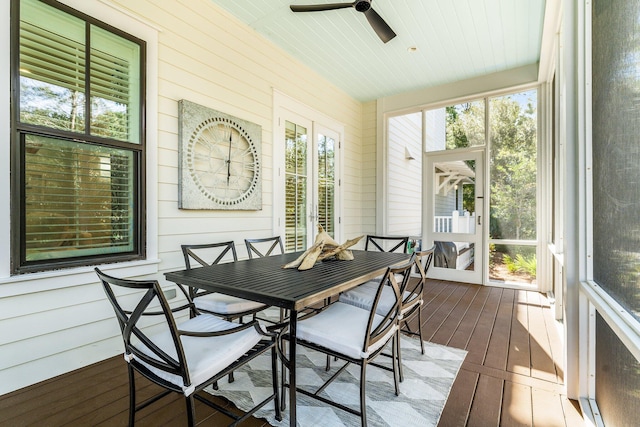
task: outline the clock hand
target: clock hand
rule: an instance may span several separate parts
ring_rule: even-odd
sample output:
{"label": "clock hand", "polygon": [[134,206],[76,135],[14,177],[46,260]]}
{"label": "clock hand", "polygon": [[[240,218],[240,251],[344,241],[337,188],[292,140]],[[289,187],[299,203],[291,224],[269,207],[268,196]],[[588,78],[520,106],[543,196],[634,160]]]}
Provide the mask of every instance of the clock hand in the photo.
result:
{"label": "clock hand", "polygon": [[229,185],[230,181],[230,162],[231,154],[232,136],[232,132],[230,132],[229,143],[229,150],[227,164],[227,173],[228,171],[227,178],[227,185]]}

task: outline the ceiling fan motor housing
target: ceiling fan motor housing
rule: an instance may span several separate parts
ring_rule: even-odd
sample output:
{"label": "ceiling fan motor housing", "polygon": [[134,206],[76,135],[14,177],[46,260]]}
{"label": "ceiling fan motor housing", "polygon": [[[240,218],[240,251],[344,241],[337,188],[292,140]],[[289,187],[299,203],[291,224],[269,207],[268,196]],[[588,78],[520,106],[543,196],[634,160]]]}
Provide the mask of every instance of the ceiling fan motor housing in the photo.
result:
{"label": "ceiling fan motor housing", "polygon": [[360,12],[364,12],[368,11],[371,7],[371,0],[361,0],[356,2],[354,6],[356,10]]}

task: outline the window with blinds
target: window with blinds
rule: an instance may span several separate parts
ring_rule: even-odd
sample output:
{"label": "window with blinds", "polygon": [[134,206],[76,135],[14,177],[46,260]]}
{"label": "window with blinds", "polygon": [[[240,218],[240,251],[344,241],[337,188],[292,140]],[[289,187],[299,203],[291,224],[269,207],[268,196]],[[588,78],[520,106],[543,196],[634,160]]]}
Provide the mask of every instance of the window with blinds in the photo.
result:
{"label": "window with blinds", "polygon": [[288,121],[285,124],[285,140],[286,144],[285,153],[285,205],[285,248],[287,252],[306,249],[308,231],[306,219],[307,203],[307,183],[308,179],[307,162],[307,128]]}
{"label": "window with blinds", "polygon": [[335,238],[335,220],[334,216],[335,192],[335,165],[336,141],[332,138],[319,133],[318,138],[318,221],[323,227],[326,232]]}
{"label": "window with blinds", "polygon": [[133,157],[132,152],[49,138],[26,135],[25,174],[27,191],[25,200],[26,222],[25,232],[27,261],[89,255],[132,251],[133,211],[129,208],[134,205]]}
{"label": "window with blinds", "polygon": [[13,6],[19,9],[19,23],[12,23],[12,34],[19,39],[19,57],[12,69],[13,81],[19,83],[18,97],[11,102],[20,109],[12,118],[14,127],[12,177],[19,182],[13,186],[12,222],[21,226],[12,228],[13,273],[19,273],[84,264],[144,257],[142,207],[144,200],[144,150],[142,126],[144,75],[144,42],[56,2],[33,0],[13,0]]}

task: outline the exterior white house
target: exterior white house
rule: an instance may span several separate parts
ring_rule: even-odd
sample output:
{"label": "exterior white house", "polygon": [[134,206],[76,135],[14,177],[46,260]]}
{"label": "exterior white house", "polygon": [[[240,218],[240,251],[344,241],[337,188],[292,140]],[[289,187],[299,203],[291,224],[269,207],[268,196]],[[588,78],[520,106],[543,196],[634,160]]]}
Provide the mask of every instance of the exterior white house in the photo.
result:
{"label": "exterior white house", "polygon": [[[538,88],[541,159],[541,211],[545,211],[539,267],[546,274],[542,291],[555,291],[558,319],[562,319],[565,350],[565,381],[568,397],[581,400],[583,409],[596,408],[597,368],[595,341],[596,331],[608,327],[637,361],[640,357],[640,323],[594,282],[591,150],[591,7],[589,1],[548,0],[545,35],[540,63],[407,94],[403,93],[368,102],[353,99],[209,0],[170,1],[82,0],[60,0],[64,4],[146,42],[146,140],[145,255],[140,259],[101,265],[102,270],[120,277],[153,277],[170,289],[173,285],[164,280],[164,273],[184,267],[180,244],[235,240],[243,259],[243,239],[284,234],[282,175],[281,169],[283,121],[296,115],[310,119],[314,126],[335,130],[339,144],[337,175],[340,188],[335,233],[342,240],[365,234],[418,234],[422,224],[406,220],[420,210],[422,151],[423,138],[404,125],[395,134],[386,120],[396,112],[419,106],[532,87]],[[121,340],[115,320],[91,265],[17,274],[12,263],[12,204],[17,203],[11,186],[12,162],[11,87],[11,0],[0,3],[0,33],[0,127],[5,143],[0,148],[0,395],[121,353]],[[261,127],[262,207],[258,210],[179,210],[179,100],[185,100],[253,122]],[[640,384],[638,369],[627,380],[632,384]],[[409,178],[413,187],[396,190]],[[419,122],[420,116],[404,118]]]}

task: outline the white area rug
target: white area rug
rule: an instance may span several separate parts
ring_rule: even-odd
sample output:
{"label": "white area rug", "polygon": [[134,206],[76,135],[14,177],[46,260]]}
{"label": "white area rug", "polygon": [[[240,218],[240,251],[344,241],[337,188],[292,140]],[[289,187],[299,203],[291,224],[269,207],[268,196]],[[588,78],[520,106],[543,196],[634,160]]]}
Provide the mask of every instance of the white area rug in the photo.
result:
{"label": "white area rug", "polygon": [[[419,340],[402,336],[402,353],[404,372],[404,381],[400,383],[400,396],[395,395],[392,372],[372,366],[367,367],[367,414],[368,424],[374,426],[418,426],[423,427],[436,426],[454,380],[466,355],[467,351],[425,342],[425,355],[421,354]],[[269,355],[262,355],[235,373],[235,380],[232,384],[223,379],[219,384],[220,390],[207,390],[213,394],[224,396],[236,404],[240,409],[247,410],[268,396],[271,390],[270,365]],[[320,426],[324,427],[361,426],[359,417],[309,398],[298,393],[297,416],[298,425],[304,427]],[[331,372],[325,372],[326,356],[298,346],[297,370],[298,386],[313,391],[342,366],[341,361],[332,361]],[[323,393],[328,397],[355,409],[359,409],[359,366],[350,365]],[[289,426],[288,407],[283,413],[283,422],[276,421],[272,402],[254,414],[259,418],[264,418],[273,426]],[[381,355],[375,359],[377,363],[390,365],[391,358]]]}

